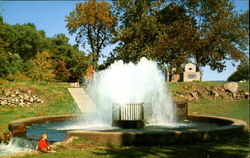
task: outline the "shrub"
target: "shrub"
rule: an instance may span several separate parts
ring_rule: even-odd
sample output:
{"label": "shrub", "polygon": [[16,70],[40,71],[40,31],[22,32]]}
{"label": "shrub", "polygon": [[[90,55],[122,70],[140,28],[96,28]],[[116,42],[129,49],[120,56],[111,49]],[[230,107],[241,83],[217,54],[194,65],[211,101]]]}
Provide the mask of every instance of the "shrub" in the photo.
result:
{"label": "shrub", "polygon": [[54,67],[54,62],[56,62],[51,59],[51,54],[47,51],[43,51],[39,53],[38,53],[35,58],[28,61],[27,66],[27,75],[36,81],[53,81],[55,80]]}
{"label": "shrub", "polygon": [[18,54],[16,54],[5,52],[1,52],[0,55],[0,77],[3,78],[7,79],[7,76],[11,74],[15,74],[19,73],[23,70],[24,64],[23,60],[21,58]]}

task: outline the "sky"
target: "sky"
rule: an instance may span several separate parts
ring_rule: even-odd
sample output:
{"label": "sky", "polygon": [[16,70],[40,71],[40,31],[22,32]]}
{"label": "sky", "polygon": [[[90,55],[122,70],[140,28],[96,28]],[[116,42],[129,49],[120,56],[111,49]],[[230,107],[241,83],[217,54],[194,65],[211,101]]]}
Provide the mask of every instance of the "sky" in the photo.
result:
{"label": "sky", "polygon": [[[69,15],[70,11],[75,10],[75,4],[80,1],[58,1],[60,0],[54,1],[21,1],[17,0],[13,1],[9,0],[5,1],[0,1],[0,12],[3,16],[4,22],[13,25],[18,23],[21,24],[30,23],[34,23],[38,30],[45,30],[47,37],[52,37],[56,34],[63,33],[70,38],[70,44],[75,44],[74,36],[70,35],[66,27],[65,16]],[[236,69],[238,64],[237,62],[235,67],[231,64],[231,60],[226,63],[226,68],[223,72],[219,73],[216,71],[212,71],[208,66],[202,68],[203,74],[202,81],[219,81],[226,80]],[[238,12],[242,12],[249,9],[249,0],[234,0],[235,7]],[[106,47],[103,51],[104,54],[107,54],[113,50],[115,46],[113,45]]]}

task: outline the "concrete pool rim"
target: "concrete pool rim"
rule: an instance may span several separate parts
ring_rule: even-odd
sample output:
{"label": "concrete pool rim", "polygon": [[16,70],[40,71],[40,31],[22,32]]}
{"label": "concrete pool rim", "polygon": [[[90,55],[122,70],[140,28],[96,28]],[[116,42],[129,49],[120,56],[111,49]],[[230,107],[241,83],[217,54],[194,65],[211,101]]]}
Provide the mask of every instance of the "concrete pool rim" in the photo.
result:
{"label": "concrete pool rim", "polygon": [[[129,132],[123,131],[119,132],[115,131],[97,131],[79,130],[75,130],[67,131],[67,138],[74,136],[80,137],[87,141],[98,143],[110,144],[125,145],[157,145],[180,144],[187,144],[191,143],[211,141],[219,139],[229,138],[246,133],[248,129],[248,124],[241,120],[230,118],[213,116],[201,115],[188,115],[188,120],[200,122],[209,122],[216,123],[220,126],[216,127],[203,129],[187,129],[183,130],[163,131],[154,132],[130,131]],[[55,122],[76,119],[80,117],[84,117],[84,115],[71,114],[73,115],[58,115],[44,116],[25,118],[20,119],[9,122],[9,129],[13,136],[26,132],[26,126],[29,126],[33,124],[37,124],[49,122]]]}

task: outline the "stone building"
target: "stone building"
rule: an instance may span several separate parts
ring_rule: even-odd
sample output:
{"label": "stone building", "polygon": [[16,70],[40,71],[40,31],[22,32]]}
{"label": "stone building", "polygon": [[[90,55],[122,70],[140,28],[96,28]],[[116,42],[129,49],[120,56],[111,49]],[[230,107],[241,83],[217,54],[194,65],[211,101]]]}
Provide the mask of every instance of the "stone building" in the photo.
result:
{"label": "stone building", "polygon": [[196,70],[196,66],[194,64],[190,63],[189,63],[185,65],[185,69],[183,73],[183,82],[198,81],[202,80],[201,79],[201,75],[199,71],[198,73]]}
{"label": "stone building", "polygon": [[[183,73],[175,74],[173,75],[171,81],[169,82],[184,82],[199,81],[201,80],[201,73],[197,71],[196,70],[196,66],[194,64],[190,63],[189,63],[185,65]],[[169,81],[168,79],[167,81]]]}

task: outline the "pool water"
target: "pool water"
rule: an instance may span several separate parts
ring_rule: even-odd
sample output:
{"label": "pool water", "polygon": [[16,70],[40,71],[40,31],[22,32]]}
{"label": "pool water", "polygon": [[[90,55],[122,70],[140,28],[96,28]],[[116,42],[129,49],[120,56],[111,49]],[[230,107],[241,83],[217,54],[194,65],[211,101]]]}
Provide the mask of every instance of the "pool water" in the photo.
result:
{"label": "pool water", "polygon": [[67,131],[76,130],[100,131],[109,131],[120,132],[118,131],[124,132],[143,131],[148,132],[146,131],[152,132],[157,131],[176,131],[176,130],[180,131],[184,130],[201,129],[213,128],[219,126],[219,125],[215,123],[199,122],[185,121],[172,124],[160,125],[150,125],[146,126],[142,129],[123,129],[115,127],[107,126],[97,126],[99,125],[86,126],[80,122],[78,121],[63,121],[61,122],[53,122],[49,123],[35,124],[31,126],[27,126],[27,130],[26,135],[27,138],[35,140],[39,140],[42,133],[46,133],[48,136],[47,140],[51,142],[62,141],[66,138],[67,138]]}

